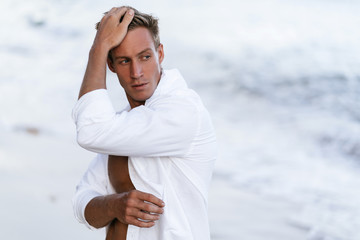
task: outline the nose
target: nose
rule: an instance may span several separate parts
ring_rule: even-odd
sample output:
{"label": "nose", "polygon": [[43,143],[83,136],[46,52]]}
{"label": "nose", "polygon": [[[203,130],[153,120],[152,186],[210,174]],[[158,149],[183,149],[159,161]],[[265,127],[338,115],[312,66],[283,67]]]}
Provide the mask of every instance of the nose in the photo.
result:
{"label": "nose", "polygon": [[131,64],[130,70],[131,78],[136,79],[137,79],[143,76],[143,73],[141,64],[135,61],[132,61]]}

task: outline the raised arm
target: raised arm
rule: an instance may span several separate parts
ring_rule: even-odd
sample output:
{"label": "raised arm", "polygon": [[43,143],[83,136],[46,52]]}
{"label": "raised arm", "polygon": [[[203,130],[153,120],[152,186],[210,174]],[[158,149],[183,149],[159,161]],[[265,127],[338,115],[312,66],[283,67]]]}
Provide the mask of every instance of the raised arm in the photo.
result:
{"label": "raised arm", "polygon": [[[134,14],[134,10],[123,7],[121,8],[113,8],[104,16],[99,25],[99,28],[97,33],[92,47],[89,54],[89,58],[88,63],[82,84],[80,90],[79,94],[79,98],[85,94],[91,91],[98,89],[106,89],[106,64],[108,53],[110,50],[120,44],[126,35],[128,26],[132,19]],[[124,15],[125,15],[121,23],[119,23],[120,19]]]}
{"label": "raised arm", "polygon": [[[73,111],[73,115],[77,128],[77,138],[79,144],[86,149],[94,152],[122,156],[141,156],[145,157],[164,156],[185,156],[189,151],[197,132],[199,124],[199,103],[198,96],[191,93],[186,84],[179,73],[172,73],[167,77],[160,79],[160,55],[158,61],[156,57],[140,58],[142,52],[153,47],[151,40],[135,44],[137,45],[152,46],[138,53],[142,47],[135,47],[130,44],[126,47],[133,50],[128,53],[120,54],[120,59],[125,58],[124,63],[129,71],[128,79],[132,84],[128,89],[125,83],[120,81],[126,92],[129,102],[139,102],[144,103],[128,112],[116,113],[105,90],[106,61],[109,50],[120,44],[120,48],[130,39],[125,37],[127,33],[127,28],[133,17],[133,12],[124,8],[117,8],[111,10],[102,20],[89,57],[89,61],[80,92],[80,98]],[[143,78],[134,73],[136,69],[158,69],[151,72]],[[162,81],[167,84],[163,91],[159,90],[157,95],[153,91],[158,89]],[[147,77],[156,80],[158,76],[160,80],[151,84]],[[118,79],[124,81],[119,75],[123,71],[118,70]],[[124,20],[119,24],[119,19],[123,14]],[[132,42],[138,39],[129,33],[127,36],[133,36]],[[142,90],[139,86],[145,86]]]}

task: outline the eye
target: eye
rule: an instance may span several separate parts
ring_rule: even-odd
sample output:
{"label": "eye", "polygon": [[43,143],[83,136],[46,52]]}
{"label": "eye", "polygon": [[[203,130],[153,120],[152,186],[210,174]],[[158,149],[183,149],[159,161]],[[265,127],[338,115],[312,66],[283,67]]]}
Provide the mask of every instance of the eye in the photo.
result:
{"label": "eye", "polygon": [[146,55],[142,57],[144,61],[145,59],[145,61],[151,58],[151,56],[150,55]]}
{"label": "eye", "polygon": [[119,64],[124,65],[128,63],[130,61],[128,59],[125,59],[121,60],[118,62]]}

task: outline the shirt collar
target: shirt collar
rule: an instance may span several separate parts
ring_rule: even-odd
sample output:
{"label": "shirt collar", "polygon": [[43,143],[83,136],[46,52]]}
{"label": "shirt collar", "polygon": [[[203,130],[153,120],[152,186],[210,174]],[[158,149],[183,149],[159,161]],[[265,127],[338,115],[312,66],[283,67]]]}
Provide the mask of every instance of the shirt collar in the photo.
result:
{"label": "shirt collar", "polygon": [[170,70],[163,70],[159,83],[153,94],[150,98],[146,100],[145,105],[150,102],[155,98],[161,95],[168,94],[174,91],[175,90],[187,88],[187,84],[178,70],[179,69],[172,69]]}

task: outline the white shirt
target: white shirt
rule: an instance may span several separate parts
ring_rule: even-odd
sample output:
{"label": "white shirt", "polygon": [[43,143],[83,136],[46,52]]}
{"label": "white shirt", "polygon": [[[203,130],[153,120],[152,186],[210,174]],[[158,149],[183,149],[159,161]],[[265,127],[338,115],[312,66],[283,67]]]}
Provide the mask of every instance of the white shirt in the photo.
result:
{"label": "white shirt", "polygon": [[84,216],[85,207],[92,198],[115,193],[107,175],[107,162],[108,154],[122,156],[129,156],[128,164],[131,181],[137,190],[153,194],[165,202],[164,212],[154,226],[150,228],[140,228],[133,225],[128,225],[127,240],[143,240],[147,239],[172,240],[206,240],[210,239],[207,211],[207,200],[208,190],[217,152],[215,133],[208,113],[197,94],[192,90],[188,88],[183,78],[177,70],[165,70],[162,75],[159,83],[153,95],[146,101],[145,105],[116,113],[105,89],[101,89],[90,92],[80,98],[73,111],[73,116],[77,129],[78,143],[88,150],[100,153],[93,161],[79,184],[73,201],[75,214],[79,221],[90,227]]}

